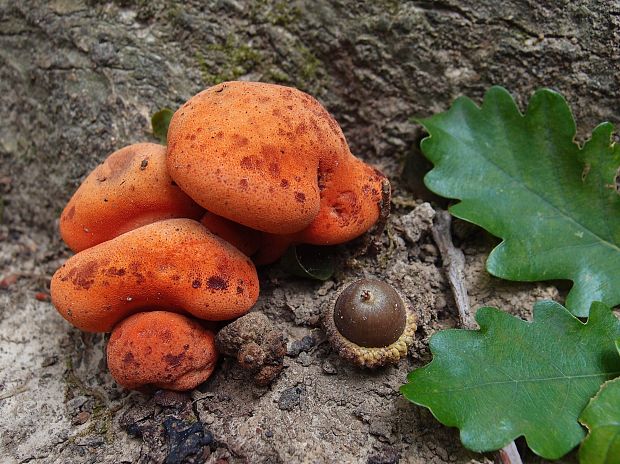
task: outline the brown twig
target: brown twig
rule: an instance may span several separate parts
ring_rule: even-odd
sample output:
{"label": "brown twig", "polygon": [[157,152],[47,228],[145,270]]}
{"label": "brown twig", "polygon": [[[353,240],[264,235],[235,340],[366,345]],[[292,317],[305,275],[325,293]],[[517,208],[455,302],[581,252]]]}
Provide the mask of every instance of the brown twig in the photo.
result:
{"label": "brown twig", "polygon": [[[452,240],[450,231],[451,219],[450,213],[444,210],[437,209],[432,234],[435,242],[439,248],[443,263],[455,300],[459,313],[460,323],[464,328],[471,329],[476,329],[478,326],[470,311],[469,303],[465,281],[465,261],[463,251],[454,246]],[[502,464],[523,464],[514,441],[512,441],[498,452]]]}
{"label": "brown twig", "polygon": [[461,325],[468,329],[474,329],[478,327],[470,312],[464,273],[465,265],[465,261],[463,253],[459,248],[454,247],[450,233],[451,217],[450,213],[444,210],[437,209],[432,233],[435,242],[439,248],[443,263],[455,300],[458,309]]}
{"label": "brown twig", "polygon": [[512,441],[498,452],[501,460],[502,464],[522,464],[522,461],[514,441]]}

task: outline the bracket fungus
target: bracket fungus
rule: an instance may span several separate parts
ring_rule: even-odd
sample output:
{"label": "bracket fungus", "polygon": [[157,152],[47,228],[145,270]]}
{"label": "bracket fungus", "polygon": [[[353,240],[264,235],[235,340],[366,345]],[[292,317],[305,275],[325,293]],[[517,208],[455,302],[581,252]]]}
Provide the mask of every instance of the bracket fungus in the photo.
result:
{"label": "bracket fungus", "polygon": [[128,146],[113,153],[90,173],[69,201],[61,215],[60,230],[62,238],[73,251],[78,252],[111,239],[126,232],[159,220],[178,218],[199,219],[205,211],[186,195],[169,176],[166,166],[166,150],[164,146],[151,143],[141,143]]}
{"label": "bracket fungus", "polygon": [[107,332],[122,319],[141,310],[163,309],[187,313],[202,319],[216,321],[236,318],[246,313],[258,299],[259,285],[255,267],[249,259],[230,244],[212,234],[198,222],[188,219],[171,219],[147,225],[85,250],[73,256],[54,274],[51,284],[52,301],[62,316],[79,329],[92,332]]}
{"label": "bracket fungus", "polygon": [[200,222],[212,233],[223,239],[234,246],[247,256],[251,256],[255,254],[259,248],[262,234],[258,231],[254,230],[207,211],[201,219]]}
{"label": "bracket fungus", "polygon": [[361,279],[351,284],[341,292],[334,305],[329,307],[323,317],[323,324],[329,341],[341,357],[361,367],[375,368],[392,363],[397,363],[402,356],[406,355],[408,347],[411,345],[416,327],[414,314],[393,287],[382,281],[375,279]]}
{"label": "bracket fungus", "polygon": [[364,233],[378,220],[386,178],[377,170],[358,159],[351,153],[339,125],[317,100],[298,90],[277,85],[254,82],[226,82],[200,92],[174,113],[168,132],[168,169],[171,176],[188,195],[207,210],[248,227],[272,234],[290,236],[289,241],[326,245],[343,243]]}
{"label": "bracket fungus", "polygon": [[173,390],[191,390],[208,378],[214,370],[217,359],[217,353],[214,334],[202,326],[197,320],[175,313],[163,311],[153,311],[135,314],[122,321],[114,327],[107,348],[107,361],[110,372],[116,381],[125,388],[132,389],[163,388]]}
{"label": "bracket fungus", "polygon": [[[137,389],[153,387],[183,390],[194,388],[212,373],[217,355],[214,336],[201,322],[235,319],[246,314],[258,299],[259,282],[251,255],[257,264],[267,264],[279,258],[291,244],[336,245],[360,236],[376,224],[379,231],[389,211],[390,184],[383,174],[353,155],[337,122],[317,100],[294,88],[255,82],[226,82],[200,92],[175,112],[168,129],[168,147],[146,143],[131,145],[113,153],[87,177],[66,206],[60,218],[61,236],[75,254],[54,274],[51,284],[51,300],[61,315],[80,330],[112,333],[107,349],[110,372],[122,387]],[[286,348],[284,337],[270,327],[264,315],[248,315],[224,328],[217,337],[223,353],[237,357],[237,361],[254,376],[254,381],[265,386],[281,372]],[[416,329],[411,313],[398,299],[377,294],[377,299],[391,304],[398,320],[391,323],[371,315],[382,331],[392,334],[387,342],[364,340],[335,322],[326,323],[327,333],[346,333],[352,340],[339,339],[335,343],[343,356],[368,367],[399,360]],[[346,316],[355,320],[355,310]]]}

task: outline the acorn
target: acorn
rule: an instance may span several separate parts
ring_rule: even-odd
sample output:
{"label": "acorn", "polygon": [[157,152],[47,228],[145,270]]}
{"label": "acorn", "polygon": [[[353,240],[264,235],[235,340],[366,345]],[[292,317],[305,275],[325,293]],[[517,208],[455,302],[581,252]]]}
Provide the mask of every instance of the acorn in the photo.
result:
{"label": "acorn", "polygon": [[361,367],[374,368],[397,363],[407,352],[408,347],[412,344],[416,328],[414,312],[406,305],[400,295],[391,285],[376,279],[361,279],[347,286],[338,297],[334,305],[329,307],[323,317],[323,325],[331,345],[341,357]]}

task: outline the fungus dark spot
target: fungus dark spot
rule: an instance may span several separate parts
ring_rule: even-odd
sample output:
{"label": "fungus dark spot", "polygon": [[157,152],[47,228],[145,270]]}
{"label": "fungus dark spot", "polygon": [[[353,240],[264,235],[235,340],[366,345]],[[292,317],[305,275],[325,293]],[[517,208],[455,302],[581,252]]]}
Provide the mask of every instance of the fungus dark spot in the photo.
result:
{"label": "fungus dark spot", "polygon": [[248,156],[241,158],[240,166],[245,169],[250,170],[255,170],[259,169],[262,163],[261,161],[254,157]]}
{"label": "fungus dark spot", "polygon": [[135,358],[132,352],[128,352],[124,355],[123,359],[123,363],[126,364],[136,364]]}
{"label": "fungus dark spot", "polygon": [[306,195],[300,192],[295,192],[295,199],[297,202],[304,203],[306,199]]}
{"label": "fungus dark spot", "polygon": [[145,170],[148,165],[148,159],[143,159],[141,162],[140,166],[140,170],[142,171]]}
{"label": "fungus dark spot", "polygon": [[89,289],[94,282],[94,278],[99,263],[95,260],[85,263],[85,264],[73,269],[73,278],[72,282],[76,287],[80,287],[84,289]]}
{"label": "fungus dark spot", "polygon": [[244,293],[244,291],[242,287],[241,286],[237,286],[236,289],[236,294],[240,295]]}
{"label": "fungus dark spot", "polygon": [[169,365],[175,367],[179,365],[182,361],[185,356],[185,352],[183,352],[177,355],[167,354],[163,356],[164,361]]}
{"label": "fungus dark spot", "polygon": [[115,276],[122,276],[126,274],[126,269],[122,268],[111,267],[104,272],[104,275],[112,277]]}
{"label": "fungus dark spot", "polygon": [[190,346],[189,344],[184,344],[183,348],[184,348],[185,351],[189,350]]}
{"label": "fungus dark spot", "polygon": [[192,283],[192,287],[196,289],[201,287],[202,283],[200,279],[194,279]]}
{"label": "fungus dark spot", "polygon": [[241,190],[246,191],[248,190],[249,186],[249,184],[248,179],[244,179],[246,178],[239,180],[239,186]]}
{"label": "fungus dark spot", "polygon": [[289,181],[286,179],[282,179],[280,183],[280,185],[283,189],[287,189],[289,186]]}
{"label": "fungus dark spot", "polygon": [[[129,149],[130,150],[122,150],[118,152],[113,156],[109,157],[104,164],[110,169],[109,175],[110,179],[113,179],[119,177],[127,170],[136,154],[133,150]],[[102,176],[104,181],[107,177]]]}
{"label": "fungus dark spot", "polygon": [[249,140],[247,137],[239,135],[240,134],[233,134],[234,144],[237,148],[242,147],[243,147],[249,144]]}
{"label": "fungus dark spot", "polygon": [[207,280],[207,284],[208,288],[216,290],[226,290],[228,287],[228,282],[220,276],[212,276]]}
{"label": "fungus dark spot", "polygon": [[71,206],[71,207],[67,212],[65,216],[66,221],[67,220],[71,220],[74,217],[75,213],[75,206]]}
{"label": "fungus dark spot", "polygon": [[306,124],[302,122],[296,127],[295,132],[297,135],[301,135],[307,132],[307,128]]}
{"label": "fungus dark spot", "polygon": [[132,262],[129,267],[130,271],[132,274],[136,279],[136,283],[140,285],[146,281],[146,279],[142,273],[138,271],[140,271],[140,263],[136,262]]}

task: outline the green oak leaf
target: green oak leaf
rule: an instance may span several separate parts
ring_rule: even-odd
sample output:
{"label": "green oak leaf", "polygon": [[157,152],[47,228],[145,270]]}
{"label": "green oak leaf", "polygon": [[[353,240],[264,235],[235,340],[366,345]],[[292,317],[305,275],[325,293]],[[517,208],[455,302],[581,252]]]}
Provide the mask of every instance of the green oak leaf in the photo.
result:
{"label": "green oak leaf", "polygon": [[494,308],[485,307],[478,310],[476,318],[481,330],[443,330],[432,336],[429,344],[434,357],[430,364],[410,373],[407,384],[401,387],[401,392],[411,402],[429,408],[435,417],[445,425],[459,427],[462,443],[469,449],[479,452],[498,450],[519,436],[524,436],[529,446],[534,452],[547,459],[558,459],[578,444],[585,434],[577,419],[591,397],[595,395],[602,383],[620,374],[620,361],[613,342],[620,336],[620,322],[605,304],[592,303],[588,322],[584,324],[558,303],[549,301],[535,303],[533,322],[527,322]]}
{"label": "green oak leaf", "polygon": [[[620,464],[620,377],[614,380],[606,382],[598,393],[589,403],[582,413],[579,421],[589,429],[589,434],[582,443],[579,452],[579,459],[582,464]],[[616,346],[620,354],[620,340],[616,340]]]}
{"label": "green oak leaf", "polygon": [[525,114],[521,114],[510,94],[502,87],[493,87],[488,91],[480,108],[467,98],[458,98],[448,111],[420,121],[431,135],[421,142],[422,151],[435,167],[424,177],[427,188],[442,196],[462,200],[449,209],[453,215],[477,224],[504,241],[492,251],[487,261],[487,270],[495,276],[510,280],[525,281],[568,279],[574,283],[566,301],[566,307],[577,316],[587,316],[590,301],[601,301],[610,306],[620,305],[620,200],[615,181],[620,162],[620,145],[611,143],[613,125],[604,123],[595,128],[589,141],[581,148],[574,142],[575,123],[569,107],[561,95],[547,89],[537,91],[531,99]]}
{"label": "green oak leaf", "polygon": [[168,128],[174,112],[170,108],[165,108],[153,114],[151,118],[151,123],[154,136],[159,139],[162,144],[167,145],[167,136]]}

